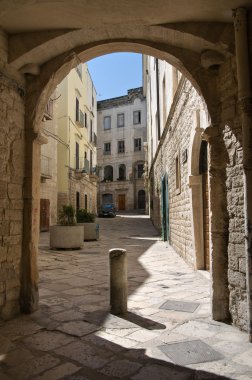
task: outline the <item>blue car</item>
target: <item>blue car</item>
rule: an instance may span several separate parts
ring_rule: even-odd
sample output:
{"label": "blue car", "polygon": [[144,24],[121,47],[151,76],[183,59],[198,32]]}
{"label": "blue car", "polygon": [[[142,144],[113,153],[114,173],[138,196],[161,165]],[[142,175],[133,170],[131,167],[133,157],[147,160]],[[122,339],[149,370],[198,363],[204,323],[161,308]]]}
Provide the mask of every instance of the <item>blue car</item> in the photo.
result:
{"label": "blue car", "polygon": [[107,204],[103,204],[101,207],[99,214],[100,217],[106,217],[104,216],[111,217],[115,217],[116,215],[116,209],[114,204],[112,203],[105,203]]}

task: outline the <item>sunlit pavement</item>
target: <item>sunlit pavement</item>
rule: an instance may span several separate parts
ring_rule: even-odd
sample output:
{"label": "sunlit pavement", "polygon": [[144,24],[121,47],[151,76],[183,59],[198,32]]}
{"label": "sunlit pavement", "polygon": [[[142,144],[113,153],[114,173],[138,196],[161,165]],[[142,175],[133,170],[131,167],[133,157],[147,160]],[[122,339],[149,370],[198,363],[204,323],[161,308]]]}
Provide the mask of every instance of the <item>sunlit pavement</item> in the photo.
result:
{"label": "sunlit pavement", "polygon": [[[252,347],[246,334],[231,326],[212,321],[209,312],[209,281],[206,276],[189,268],[167,243],[162,242],[146,216],[142,215],[125,214],[112,219],[96,219],[100,226],[100,241],[85,242],[83,250],[67,251],[51,251],[48,246],[49,234],[43,232],[41,236],[39,261],[40,277],[40,309],[32,315],[25,315],[5,323],[0,322],[0,380],[15,379],[49,380],[64,379],[74,380],[131,379],[135,380],[196,379],[218,379],[222,375],[228,378],[241,380],[252,379]],[[128,314],[120,318],[109,314],[109,270],[108,249],[118,247],[127,249],[128,259]],[[165,309],[165,302],[169,310]]]}

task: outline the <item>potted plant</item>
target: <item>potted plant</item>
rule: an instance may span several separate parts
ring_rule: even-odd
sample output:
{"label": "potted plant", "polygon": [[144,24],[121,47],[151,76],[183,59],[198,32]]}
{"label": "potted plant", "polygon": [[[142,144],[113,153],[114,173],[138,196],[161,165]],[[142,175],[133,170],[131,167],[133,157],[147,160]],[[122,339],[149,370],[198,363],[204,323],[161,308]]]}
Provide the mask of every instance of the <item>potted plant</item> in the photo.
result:
{"label": "potted plant", "polygon": [[77,224],[76,225],[75,212],[73,206],[69,205],[63,205],[58,217],[59,224],[50,227],[50,248],[72,249],[75,248],[82,248],[83,246],[84,235],[83,228]]}
{"label": "potted plant", "polygon": [[83,225],[84,227],[84,240],[98,240],[99,238],[99,224],[96,223],[95,220],[96,217],[95,214],[91,213],[84,209],[78,209],[76,213],[76,215],[77,223]]}

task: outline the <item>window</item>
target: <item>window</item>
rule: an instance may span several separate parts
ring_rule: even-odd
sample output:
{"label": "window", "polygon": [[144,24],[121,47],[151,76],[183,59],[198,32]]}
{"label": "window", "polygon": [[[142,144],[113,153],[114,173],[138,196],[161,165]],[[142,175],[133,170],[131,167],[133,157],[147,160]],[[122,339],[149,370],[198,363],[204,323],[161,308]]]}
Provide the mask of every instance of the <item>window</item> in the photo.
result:
{"label": "window", "polygon": [[93,153],[91,149],[90,151],[90,172],[92,175],[93,171]]}
{"label": "window", "polygon": [[76,146],[75,153],[76,151],[75,157],[76,165],[76,169],[79,169],[79,144],[80,143],[76,142]]}
{"label": "window", "polygon": [[104,119],[104,130],[108,130],[111,129],[111,116],[105,116]]}
{"label": "window", "polygon": [[134,140],[134,151],[141,151],[141,138],[137,138],[135,139]]}
{"label": "window", "polygon": [[93,126],[91,118],[90,121],[90,142],[93,142]]}
{"label": "window", "polygon": [[140,178],[138,179],[142,178],[142,177],[144,173],[144,164],[138,164],[137,167],[137,178]]}
{"label": "window", "polygon": [[84,117],[84,125],[87,129],[87,115],[85,112]]}
{"label": "window", "polygon": [[113,181],[113,167],[110,165],[106,166],[104,168],[104,181],[109,181],[107,182]]}
{"label": "window", "polygon": [[78,192],[76,192],[76,209],[77,211],[80,207],[80,193]]}
{"label": "window", "polygon": [[141,111],[134,111],[133,114],[133,124],[141,124]]}
{"label": "window", "polygon": [[117,117],[117,127],[124,127],[124,114],[118,114]]}
{"label": "window", "polygon": [[109,203],[113,203],[113,195],[108,193],[104,194],[102,196],[102,203],[104,204]]}
{"label": "window", "polygon": [[118,153],[124,153],[125,151],[125,147],[124,140],[120,140],[122,141],[118,141]]}
{"label": "window", "polygon": [[87,210],[88,206],[88,199],[87,194],[85,194],[84,199],[84,209]]}
{"label": "window", "polygon": [[79,121],[79,100],[80,99],[76,98],[76,121]]}
{"label": "window", "polygon": [[126,180],[126,168],[125,164],[121,164],[119,167],[119,176],[118,180]]}
{"label": "window", "polygon": [[108,155],[111,154],[111,143],[110,142],[108,143],[104,143],[104,155]]}
{"label": "window", "polygon": [[180,194],[181,180],[180,163],[179,155],[177,155],[175,161],[176,169],[175,167],[176,172],[175,170],[176,178],[176,194]]}

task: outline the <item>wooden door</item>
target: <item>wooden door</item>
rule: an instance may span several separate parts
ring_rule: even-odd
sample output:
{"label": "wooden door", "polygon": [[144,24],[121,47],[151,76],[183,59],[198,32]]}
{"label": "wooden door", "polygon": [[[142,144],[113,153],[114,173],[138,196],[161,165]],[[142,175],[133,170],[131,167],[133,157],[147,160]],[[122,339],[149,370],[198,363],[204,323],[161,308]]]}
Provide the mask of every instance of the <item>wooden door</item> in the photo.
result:
{"label": "wooden door", "polygon": [[118,209],[121,210],[125,210],[125,194],[119,194],[118,197]]}
{"label": "wooden door", "polygon": [[50,220],[50,200],[48,199],[40,199],[40,231],[47,231],[49,230]]}

